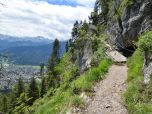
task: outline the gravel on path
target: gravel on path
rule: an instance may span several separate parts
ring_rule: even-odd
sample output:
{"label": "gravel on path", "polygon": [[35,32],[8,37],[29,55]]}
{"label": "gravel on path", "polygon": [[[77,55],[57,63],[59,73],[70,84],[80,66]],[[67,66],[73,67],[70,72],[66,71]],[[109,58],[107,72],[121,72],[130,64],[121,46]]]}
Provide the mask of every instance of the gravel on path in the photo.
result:
{"label": "gravel on path", "polygon": [[86,110],[80,111],[79,114],[128,114],[128,112],[126,108],[125,109],[125,104],[123,100],[122,99],[121,93],[125,91],[126,90],[126,86],[125,82],[127,75],[127,71],[128,69],[126,65],[122,66],[116,65],[112,65],[109,70],[109,71],[105,77],[105,79],[95,85],[94,89],[95,91],[95,96],[93,98],[86,107]]}

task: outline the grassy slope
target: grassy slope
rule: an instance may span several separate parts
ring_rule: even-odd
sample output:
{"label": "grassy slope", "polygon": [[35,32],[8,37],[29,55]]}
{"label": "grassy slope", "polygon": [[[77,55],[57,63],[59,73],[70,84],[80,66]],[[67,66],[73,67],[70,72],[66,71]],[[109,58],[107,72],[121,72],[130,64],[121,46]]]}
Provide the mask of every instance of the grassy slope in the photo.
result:
{"label": "grassy slope", "polygon": [[129,111],[129,113],[134,114],[151,114],[152,112],[152,100],[151,102],[152,96],[152,83],[151,81],[149,85],[146,85],[143,83],[144,79],[142,68],[143,63],[144,59],[139,56],[139,52],[137,50],[132,57],[128,60],[127,64],[129,67],[128,75],[127,79],[128,87],[126,93],[124,93],[124,98],[126,102],[126,105]]}
{"label": "grassy slope", "polygon": [[[72,75],[71,74],[73,63],[69,61],[70,55],[69,57],[69,53],[65,53],[67,54],[64,54],[59,65],[55,68],[59,73],[60,77],[64,80],[60,87],[58,91],[56,91],[57,87],[55,90],[51,89],[47,93],[44,97],[44,98],[37,99],[31,107],[28,108],[35,114],[58,114],[59,112],[63,114],[65,114],[70,107],[74,106],[78,107],[82,107],[84,105],[85,101],[79,97],[82,92],[84,92],[89,96],[93,95],[92,85],[94,85],[97,81],[102,80],[104,76],[112,62],[110,58],[101,61],[101,63],[97,66],[99,67],[94,67],[89,71],[81,75],[70,81]],[[28,111],[26,108],[26,113],[28,113]],[[53,95],[49,95],[52,94],[53,92]]]}

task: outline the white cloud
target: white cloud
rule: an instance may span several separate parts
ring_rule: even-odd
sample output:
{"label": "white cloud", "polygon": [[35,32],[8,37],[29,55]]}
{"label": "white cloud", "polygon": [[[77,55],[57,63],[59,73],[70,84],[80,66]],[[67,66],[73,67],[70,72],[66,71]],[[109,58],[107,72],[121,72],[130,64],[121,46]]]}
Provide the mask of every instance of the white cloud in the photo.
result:
{"label": "white cloud", "polygon": [[96,0],[66,0],[68,1],[72,1],[78,4],[80,4],[86,6],[94,6],[94,4]]}
{"label": "white cloud", "polygon": [[[1,2],[7,5],[7,8],[0,7],[1,11],[0,16],[0,21],[2,21],[0,24],[6,27],[0,27],[0,34],[4,34],[21,37],[28,36],[32,37],[41,36],[52,39],[58,38],[59,39],[65,39],[63,40],[69,39],[71,30],[74,22],[76,21],[74,20],[84,20],[90,13],[92,9],[89,7],[78,6],[76,7],[67,6],[61,5],[63,6],[49,4],[46,2],[42,1],[22,0],[6,0]],[[86,0],[82,0],[84,2],[88,0]],[[91,0],[89,0],[89,1],[93,1]]]}

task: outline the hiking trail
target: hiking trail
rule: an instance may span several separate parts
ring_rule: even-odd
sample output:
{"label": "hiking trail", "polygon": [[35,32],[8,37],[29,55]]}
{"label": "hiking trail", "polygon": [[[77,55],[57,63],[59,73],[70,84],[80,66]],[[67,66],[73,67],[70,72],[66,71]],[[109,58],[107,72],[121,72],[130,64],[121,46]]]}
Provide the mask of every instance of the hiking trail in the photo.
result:
{"label": "hiking trail", "polygon": [[120,62],[126,62],[127,60],[127,58],[122,55],[118,52],[114,50],[112,50],[111,46],[104,41],[102,39],[102,42],[108,46],[108,49],[106,53],[116,62],[114,63],[121,63],[119,64],[114,64],[110,67],[108,72],[103,80],[98,83],[94,86],[94,90],[95,92],[93,97],[91,101],[86,105],[85,110],[81,110],[78,114],[128,114],[128,112],[126,108],[125,109],[125,104],[123,100],[122,99],[122,94],[126,89],[127,86],[125,82],[127,75],[128,68],[126,65],[126,64]]}

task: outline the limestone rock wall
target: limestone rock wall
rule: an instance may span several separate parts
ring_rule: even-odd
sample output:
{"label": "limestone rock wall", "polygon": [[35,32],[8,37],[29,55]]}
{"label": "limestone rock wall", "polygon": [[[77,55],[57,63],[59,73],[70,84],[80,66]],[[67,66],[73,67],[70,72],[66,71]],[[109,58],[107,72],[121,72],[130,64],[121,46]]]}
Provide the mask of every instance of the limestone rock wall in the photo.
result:
{"label": "limestone rock wall", "polygon": [[124,7],[123,10],[122,14],[119,21],[114,18],[114,6],[118,8],[119,7],[121,3],[120,0],[114,0],[113,10],[110,12],[110,16],[108,17],[106,30],[105,30],[107,35],[110,40],[110,43],[119,47],[120,47],[120,45],[124,47],[125,48],[131,47],[133,45],[132,42],[133,40],[137,41],[138,40],[138,36],[144,32],[145,31],[152,28],[152,1],[150,0],[133,0],[133,4],[127,7]]}

